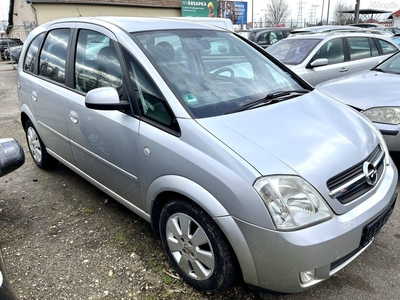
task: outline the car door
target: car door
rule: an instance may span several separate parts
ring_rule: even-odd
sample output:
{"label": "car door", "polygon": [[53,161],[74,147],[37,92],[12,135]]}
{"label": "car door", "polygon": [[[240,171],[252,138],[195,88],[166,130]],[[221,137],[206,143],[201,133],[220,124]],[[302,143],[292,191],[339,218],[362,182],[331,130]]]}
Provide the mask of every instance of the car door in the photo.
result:
{"label": "car door", "polygon": [[123,74],[120,52],[115,36],[107,29],[87,24],[77,28],[77,39],[73,55],[74,59],[71,65],[73,69],[72,89],[67,92],[66,115],[72,151],[75,161],[75,165],[80,171],[89,176],[89,180],[120,201],[133,203],[137,207],[143,207],[138,202],[140,197],[138,179],[139,175],[138,156],[138,138],[139,120],[133,116],[131,111],[107,110],[88,109],[85,105],[85,97],[89,91],[103,87],[112,87],[116,89],[121,101],[129,101]]}
{"label": "car door", "polygon": [[[346,75],[348,72],[349,66],[349,62],[345,60],[345,56],[343,39],[340,36],[339,38],[331,39],[322,44],[315,53],[310,60],[304,62],[304,76],[303,78],[311,84],[315,85],[321,82]],[[311,65],[318,59],[327,59],[328,61],[327,65],[315,66]]]}
{"label": "car door", "polygon": [[[24,64],[24,71],[20,79],[20,92],[23,98],[29,99],[31,108],[35,118],[34,123],[48,151],[56,155],[69,162],[73,161],[68,135],[67,124],[65,114],[65,93],[67,89],[66,82],[66,76],[67,46],[69,42],[71,33],[71,29],[67,25],[62,28],[51,27],[46,34],[40,51],[38,52],[41,41],[42,35],[32,42],[28,51]],[[40,62],[36,68],[37,58]]]}

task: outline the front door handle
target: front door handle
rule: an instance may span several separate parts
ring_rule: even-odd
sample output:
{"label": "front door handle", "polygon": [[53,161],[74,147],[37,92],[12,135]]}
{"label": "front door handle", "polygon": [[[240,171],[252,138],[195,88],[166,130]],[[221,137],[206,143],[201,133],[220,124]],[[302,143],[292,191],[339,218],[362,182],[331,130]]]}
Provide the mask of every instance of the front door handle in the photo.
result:
{"label": "front door handle", "polygon": [[32,91],[31,96],[32,99],[35,103],[37,100],[37,93],[34,91]]}
{"label": "front door handle", "polygon": [[341,72],[346,72],[349,70],[346,68],[342,68],[339,72],[343,73]]}
{"label": "front door handle", "polygon": [[77,124],[79,123],[79,117],[77,113],[78,112],[76,112],[72,110],[68,113],[70,114],[68,115],[70,120],[71,120],[72,123]]}

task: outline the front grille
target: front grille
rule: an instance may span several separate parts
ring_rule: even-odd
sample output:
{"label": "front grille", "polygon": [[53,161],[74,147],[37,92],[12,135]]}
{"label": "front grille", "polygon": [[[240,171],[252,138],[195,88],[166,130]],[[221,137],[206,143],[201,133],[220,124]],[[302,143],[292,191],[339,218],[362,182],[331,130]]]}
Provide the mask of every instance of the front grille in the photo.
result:
{"label": "front grille", "polygon": [[337,199],[340,203],[345,204],[350,202],[373,188],[373,185],[368,183],[368,179],[363,170],[364,163],[368,162],[374,165],[376,171],[377,181],[379,181],[384,169],[384,153],[379,145],[378,145],[371,154],[359,163],[339,174],[333,177],[327,181],[327,186],[331,193],[330,194],[331,197]]}

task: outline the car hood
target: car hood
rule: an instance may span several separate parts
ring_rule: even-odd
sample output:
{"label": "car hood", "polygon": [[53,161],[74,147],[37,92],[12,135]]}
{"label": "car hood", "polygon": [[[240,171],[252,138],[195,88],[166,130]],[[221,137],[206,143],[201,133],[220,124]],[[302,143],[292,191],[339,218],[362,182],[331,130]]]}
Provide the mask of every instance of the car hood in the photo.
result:
{"label": "car hood", "polygon": [[358,163],[370,153],[379,142],[365,118],[347,106],[326,96],[318,91],[314,91],[305,95],[286,101],[241,112],[212,118],[199,119],[196,121],[217,138],[233,150],[257,170],[261,175],[280,174],[293,174],[300,175],[316,187],[324,188],[326,191],[326,180]]}
{"label": "car hood", "polygon": [[381,106],[389,106],[393,105],[398,106],[400,105],[400,75],[380,72],[376,71],[366,71],[350,75],[337,79],[330,80],[326,82],[319,84],[316,88],[326,94],[336,99],[354,107],[364,110],[369,108]]}

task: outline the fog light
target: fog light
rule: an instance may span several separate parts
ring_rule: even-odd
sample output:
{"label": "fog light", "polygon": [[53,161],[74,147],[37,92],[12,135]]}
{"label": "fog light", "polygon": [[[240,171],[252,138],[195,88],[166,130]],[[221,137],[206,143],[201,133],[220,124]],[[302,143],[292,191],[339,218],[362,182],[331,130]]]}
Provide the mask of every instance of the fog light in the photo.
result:
{"label": "fog light", "polygon": [[306,271],[300,272],[300,280],[302,284],[307,284],[311,282],[315,279],[315,270],[309,270],[311,271]]}

